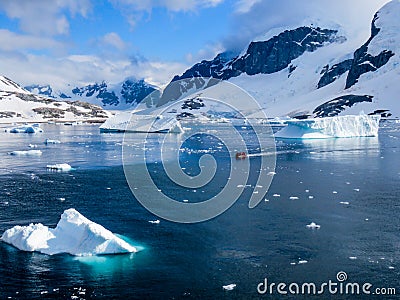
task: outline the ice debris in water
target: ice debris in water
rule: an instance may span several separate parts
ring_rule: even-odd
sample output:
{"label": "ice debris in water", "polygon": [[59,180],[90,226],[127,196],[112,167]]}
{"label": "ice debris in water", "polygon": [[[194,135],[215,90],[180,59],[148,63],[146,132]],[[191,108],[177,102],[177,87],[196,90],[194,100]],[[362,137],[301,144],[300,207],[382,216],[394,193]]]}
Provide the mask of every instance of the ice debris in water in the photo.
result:
{"label": "ice debris in water", "polygon": [[18,150],[16,151],[12,151],[8,153],[9,155],[18,156],[38,156],[42,155],[42,151],[40,150]]}
{"label": "ice debris in water", "polygon": [[297,200],[300,198],[296,196],[292,196],[288,199],[293,200]]}
{"label": "ice debris in water", "polygon": [[52,255],[62,253],[66,253],[78,256],[87,256],[105,254],[130,253],[137,252],[136,248],[100,225],[88,219],[72,208],[64,211],[59,222],[54,230],[40,223],[26,226],[16,226],[5,231],[1,237],[1,240],[16,247],[21,250],[28,251],[37,251],[46,254]]}
{"label": "ice debris in water", "polygon": [[312,222],[308,225],[306,225],[307,228],[314,229],[318,229],[322,226],[315,224],[317,223]]}
{"label": "ice debris in water", "polygon": [[225,285],[224,284],[223,289],[228,291],[233,290],[236,286],[236,284],[228,284],[230,285]]}
{"label": "ice debris in water", "polygon": [[346,201],[342,201],[338,203],[345,205],[349,205],[350,203]]}
{"label": "ice debris in water", "polygon": [[62,171],[68,171],[72,170],[72,167],[68,164],[65,163],[61,164],[48,165],[45,167],[49,170]]}
{"label": "ice debris in water", "polygon": [[156,219],[158,220],[152,220],[148,221],[149,223],[154,224],[160,224],[160,220]]}
{"label": "ice debris in water", "polygon": [[61,142],[59,140],[47,139],[45,141],[46,146],[48,144],[60,144]]}

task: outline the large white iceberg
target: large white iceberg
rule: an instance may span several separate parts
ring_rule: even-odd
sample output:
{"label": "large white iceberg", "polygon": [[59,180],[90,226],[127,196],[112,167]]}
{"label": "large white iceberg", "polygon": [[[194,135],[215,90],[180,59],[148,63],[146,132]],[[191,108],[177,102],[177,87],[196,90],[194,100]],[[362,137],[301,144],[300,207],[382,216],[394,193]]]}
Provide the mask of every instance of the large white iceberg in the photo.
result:
{"label": "large white iceberg", "polygon": [[130,253],[137,252],[137,248],[131,245],[102,226],[91,221],[74,209],[69,209],[64,211],[56,228],[52,229],[42,224],[31,224],[28,226],[16,226],[5,231],[2,236],[1,240],[16,247],[21,250],[28,251],[37,251],[46,254],[52,255],[62,253],[67,253],[78,256],[86,256],[107,254]]}
{"label": "large white iceberg", "polygon": [[182,133],[183,129],[179,121],[175,117],[171,117],[160,115],[159,116],[138,114],[129,112],[122,112],[106,120],[100,127],[100,132],[133,132],[156,133]]}
{"label": "large white iceberg", "polygon": [[349,115],[347,116],[340,116],[299,120],[294,120],[286,121],[287,126],[276,133],[275,138],[303,139],[319,139],[332,138],[355,137],[372,137],[378,135],[380,116],[358,115]]}
{"label": "large white iceberg", "polygon": [[35,125],[29,126],[30,125],[25,126],[10,128],[8,128],[4,131],[11,133],[41,133],[44,131],[38,125],[34,124]]}

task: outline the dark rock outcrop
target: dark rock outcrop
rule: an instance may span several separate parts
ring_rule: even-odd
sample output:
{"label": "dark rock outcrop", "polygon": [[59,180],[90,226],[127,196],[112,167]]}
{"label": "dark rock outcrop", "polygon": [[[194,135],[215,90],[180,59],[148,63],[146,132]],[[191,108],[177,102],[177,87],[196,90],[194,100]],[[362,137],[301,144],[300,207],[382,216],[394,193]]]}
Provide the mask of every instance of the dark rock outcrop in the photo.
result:
{"label": "dark rock outcrop", "polygon": [[317,107],[313,112],[315,117],[330,117],[338,115],[340,112],[344,111],[347,107],[351,107],[357,103],[366,102],[372,102],[374,96],[368,95],[345,95],[336,98],[332,100],[326,102]]}
{"label": "dark rock outcrop", "polygon": [[371,54],[367,53],[369,45],[374,38],[379,34],[380,30],[376,25],[376,20],[380,17],[376,13],[372,22],[371,32],[371,36],[364,45],[362,45],[359,49],[355,51],[353,61],[347,79],[345,89],[349,88],[358,82],[359,77],[363,74],[368,72],[372,72],[377,70],[381,67],[385,65],[394,54],[391,50],[384,50],[376,56],[372,56]]}
{"label": "dark rock outcrop", "polygon": [[353,63],[353,59],[348,59],[336,64],[329,68],[329,64],[328,66],[327,64],[321,72],[322,76],[319,81],[317,85],[318,89],[328,85],[333,82],[346,72],[350,70],[352,66]]}

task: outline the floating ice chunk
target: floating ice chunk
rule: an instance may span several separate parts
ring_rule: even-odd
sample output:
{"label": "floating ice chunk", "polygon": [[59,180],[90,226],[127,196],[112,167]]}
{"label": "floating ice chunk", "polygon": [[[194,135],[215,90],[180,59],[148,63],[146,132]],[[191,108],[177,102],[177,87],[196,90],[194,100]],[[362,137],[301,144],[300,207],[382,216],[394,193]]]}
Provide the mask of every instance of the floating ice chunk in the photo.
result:
{"label": "floating ice chunk", "polygon": [[359,192],[361,190],[359,188],[355,188],[354,191]]}
{"label": "floating ice chunk", "polygon": [[276,175],[276,172],[268,172],[267,175],[271,176]]}
{"label": "floating ice chunk", "polygon": [[225,285],[224,284],[223,289],[229,291],[234,289],[235,287],[236,289],[236,284],[228,284],[230,285]]}
{"label": "floating ice chunk", "polygon": [[20,156],[38,156],[42,155],[42,151],[40,150],[23,150],[21,151],[13,151],[8,153],[9,155]]}
{"label": "floating ice chunk", "polygon": [[280,194],[274,194],[273,197],[280,197]]}
{"label": "floating ice chunk", "polygon": [[349,205],[350,203],[346,201],[342,201],[338,203],[345,205]]}
{"label": "floating ice chunk", "polygon": [[314,196],[308,196],[309,199],[314,199]]}
{"label": "floating ice chunk", "polygon": [[62,171],[68,171],[72,170],[72,167],[68,164],[65,163],[61,164],[48,165],[45,167],[49,170]]}
{"label": "floating ice chunk", "polygon": [[378,136],[380,116],[357,115],[349,115],[347,116],[340,116],[300,120],[295,120],[285,121],[289,125],[282,129],[275,134],[275,137],[279,138],[300,139],[320,139],[346,137],[355,137]]}
{"label": "floating ice chunk", "polygon": [[31,224],[27,226],[16,226],[5,231],[2,236],[1,240],[16,247],[17,248],[24,251],[37,251],[46,254],[52,255],[60,253],[68,253],[72,255],[83,256],[137,252],[136,248],[100,225],[89,220],[74,209],[69,209],[64,211],[56,227],[52,229],[42,224]]}
{"label": "floating ice chunk", "polygon": [[40,127],[35,124],[36,125],[28,126],[23,126],[19,127],[11,128],[6,129],[5,131],[11,133],[41,133],[44,131]]}
{"label": "floating ice chunk", "polygon": [[331,192],[334,194],[335,194],[339,193],[336,191]]}
{"label": "floating ice chunk", "polygon": [[298,264],[305,264],[309,262],[306,260],[299,260]]}
{"label": "floating ice chunk", "polygon": [[316,223],[313,222],[308,225],[306,225],[307,228],[314,229],[318,229],[322,226],[316,224]]}
{"label": "floating ice chunk", "polygon": [[36,148],[39,147],[35,144],[29,144],[28,147],[31,148]]}
{"label": "floating ice chunk", "polygon": [[47,139],[46,138],[45,143],[46,145],[51,144],[60,144],[61,142],[59,140]]}
{"label": "floating ice chunk", "polygon": [[149,223],[154,224],[160,224],[160,220],[156,219],[158,220],[152,220],[148,221]]}
{"label": "floating ice chunk", "polygon": [[300,198],[296,196],[292,196],[288,199],[293,200],[297,200]]}
{"label": "floating ice chunk", "polygon": [[393,269],[395,269],[395,267],[391,266],[387,267],[392,270]]}
{"label": "floating ice chunk", "polygon": [[354,256],[352,256],[348,258],[351,260],[356,260],[358,258]]}

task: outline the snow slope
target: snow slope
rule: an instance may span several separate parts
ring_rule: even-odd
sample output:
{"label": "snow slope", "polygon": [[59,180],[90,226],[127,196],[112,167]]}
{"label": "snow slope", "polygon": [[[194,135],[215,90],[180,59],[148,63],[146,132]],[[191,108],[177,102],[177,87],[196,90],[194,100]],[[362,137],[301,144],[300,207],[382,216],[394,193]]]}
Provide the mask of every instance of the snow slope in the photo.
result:
{"label": "snow slope", "polygon": [[59,101],[45,97],[35,95],[22,88],[15,82],[5,77],[0,76],[0,123],[23,122],[40,122],[52,120],[64,121],[68,120],[72,121],[77,120],[103,120],[109,117],[111,114],[103,110],[101,107],[87,103],[78,101],[73,102]]}
{"label": "snow slope", "polygon": [[[346,31],[336,24],[332,28],[326,27],[329,22],[325,20],[323,27],[307,26],[303,23],[297,28],[284,28],[270,31],[263,36],[257,38],[236,57],[230,58],[221,53],[212,60],[199,62],[179,76],[175,76],[170,85],[184,79],[180,88],[174,88],[178,93],[171,93],[171,88],[166,88],[160,102],[156,106],[164,105],[168,101],[190,96],[196,83],[194,78],[199,76],[206,77],[210,76],[236,84],[254,97],[269,117],[320,117],[366,113],[380,115],[384,117],[400,118],[400,105],[397,98],[400,93],[399,77],[400,71],[400,1],[392,0],[379,10],[375,16],[371,16],[370,38],[362,42],[356,35],[344,36]],[[200,111],[207,111],[207,105],[206,101],[204,106]],[[205,80],[200,90],[208,84]]]}

